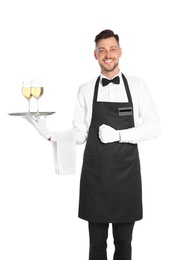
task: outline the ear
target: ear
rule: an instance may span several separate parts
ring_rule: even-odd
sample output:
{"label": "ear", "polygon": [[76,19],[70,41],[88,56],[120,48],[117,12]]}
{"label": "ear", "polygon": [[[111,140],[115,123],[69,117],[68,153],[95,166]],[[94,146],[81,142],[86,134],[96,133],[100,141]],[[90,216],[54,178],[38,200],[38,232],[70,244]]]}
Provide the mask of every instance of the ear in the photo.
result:
{"label": "ear", "polygon": [[119,57],[123,56],[122,55],[122,48],[119,48]]}
{"label": "ear", "polygon": [[98,60],[97,56],[97,52],[98,51],[94,50],[94,56],[96,60]]}

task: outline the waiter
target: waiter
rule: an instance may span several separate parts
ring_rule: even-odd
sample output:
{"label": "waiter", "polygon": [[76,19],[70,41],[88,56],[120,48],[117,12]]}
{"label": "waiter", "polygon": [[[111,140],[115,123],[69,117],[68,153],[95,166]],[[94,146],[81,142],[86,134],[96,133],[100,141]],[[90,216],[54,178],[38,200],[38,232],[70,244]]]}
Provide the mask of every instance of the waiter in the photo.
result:
{"label": "waiter", "polygon": [[[88,221],[90,242],[89,260],[107,260],[107,246],[108,228],[110,223],[112,224],[114,241],[115,247],[114,260],[131,260],[131,248],[132,234],[135,221],[142,220],[142,198],[140,164],[137,143],[157,137],[160,133],[160,128],[158,116],[156,109],[149,91],[144,81],[137,78],[125,75],[119,70],[119,60],[122,54],[122,50],[119,43],[119,36],[110,30],[104,30],[95,37],[95,48],[94,55],[99,64],[101,69],[101,73],[99,77],[86,83],[80,87],[73,120],[76,139],[76,144],[86,143],[84,154],[80,186],[79,213],[79,217]],[[52,141],[57,141],[46,128],[42,122],[38,121],[34,125],[40,133],[46,138]]]}

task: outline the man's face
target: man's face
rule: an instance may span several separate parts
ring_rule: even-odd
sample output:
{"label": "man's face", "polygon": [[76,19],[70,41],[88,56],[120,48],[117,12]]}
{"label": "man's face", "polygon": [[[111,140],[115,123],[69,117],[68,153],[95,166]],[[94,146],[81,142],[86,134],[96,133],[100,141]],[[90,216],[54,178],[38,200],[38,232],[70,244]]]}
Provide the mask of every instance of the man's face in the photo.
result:
{"label": "man's face", "polygon": [[94,52],[94,55],[98,62],[101,68],[101,72],[104,74],[107,74],[111,72],[118,72],[119,70],[118,66],[119,62],[119,58],[120,58],[122,54],[122,49],[119,47],[118,43],[114,37],[109,37],[111,38],[103,39],[99,40],[97,44],[96,49]]}

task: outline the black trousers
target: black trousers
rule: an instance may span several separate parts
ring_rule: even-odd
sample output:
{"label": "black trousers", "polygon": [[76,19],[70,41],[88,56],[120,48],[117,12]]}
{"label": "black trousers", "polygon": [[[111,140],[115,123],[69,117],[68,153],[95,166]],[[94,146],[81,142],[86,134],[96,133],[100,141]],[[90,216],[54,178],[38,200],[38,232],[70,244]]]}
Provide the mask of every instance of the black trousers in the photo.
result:
{"label": "black trousers", "polygon": [[[113,260],[131,260],[131,247],[132,235],[134,224],[134,222],[130,223],[114,223],[112,224],[114,243],[115,247],[115,251]],[[107,243],[108,231],[109,223],[97,223],[89,222],[89,233],[90,243],[89,260],[107,260]]]}

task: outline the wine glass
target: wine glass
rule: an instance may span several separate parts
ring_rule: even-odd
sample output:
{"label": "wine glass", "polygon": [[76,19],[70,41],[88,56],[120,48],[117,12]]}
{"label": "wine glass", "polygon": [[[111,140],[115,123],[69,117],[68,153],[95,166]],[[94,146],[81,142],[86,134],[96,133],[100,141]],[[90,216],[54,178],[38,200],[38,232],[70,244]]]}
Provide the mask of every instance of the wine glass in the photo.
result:
{"label": "wine glass", "polygon": [[32,96],[36,98],[37,100],[37,113],[39,113],[39,98],[43,95],[44,89],[42,85],[42,81],[40,80],[32,80],[31,83],[31,90]]}
{"label": "wine glass", "polygon": [[30,100],[32,96],[31,89],[31,82],[29,81],[23,81],[22,84],[22,93],[24,97],[28,100],[28,113],[30,113]]}

